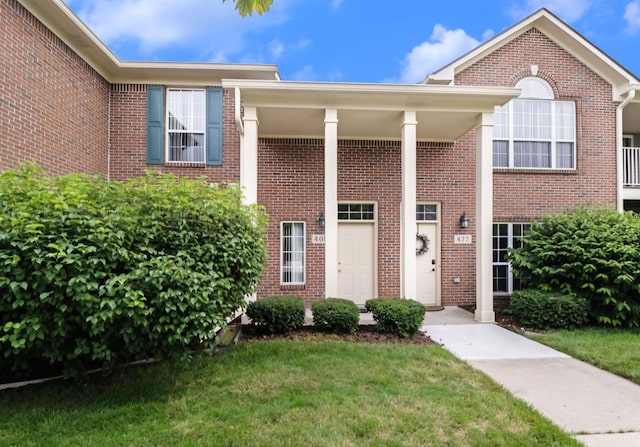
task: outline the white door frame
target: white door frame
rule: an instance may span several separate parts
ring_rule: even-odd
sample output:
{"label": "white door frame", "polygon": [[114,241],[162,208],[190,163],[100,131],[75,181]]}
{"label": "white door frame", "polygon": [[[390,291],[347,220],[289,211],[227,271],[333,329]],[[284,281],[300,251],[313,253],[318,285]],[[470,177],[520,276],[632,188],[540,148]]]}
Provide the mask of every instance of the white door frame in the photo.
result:
{"label": "white door frame", "polygon": [[[417,201],[417,205],[436,205],[437,215],[436,220],[420,220],[416,219],[416,230],[417,232],[418,225],[422,223],[427,224],[435,224],[436,228],[436,251],[435,255],[436,259],[436,305],[441,305],[442,301],[441,293],[442,263],[442,255],[441,257],[442,250],[441,223],[442,209],[441,202],[433,201]],[[418,279],[416,274],[416,281]]]}
{"label": "white door frame", "polygon": [[[377,298],[379,289],[378,286],[378,205],[377,201],[365,200],[357,201],[359,200],[338,200],[338,205],[343,204],[359,204],[374,205],[374,215],[373,220],[342,220],[338,219],[338,228],[342,225],[359,224],[367,223],[373,225],[373,272],[374,296],[370,298]],[[340,266],[336,265],[336,273],[338,270]],[[335,214],[338,215],[338,210],[336,207]],[[337,290],[337,283],[336,288]]]}

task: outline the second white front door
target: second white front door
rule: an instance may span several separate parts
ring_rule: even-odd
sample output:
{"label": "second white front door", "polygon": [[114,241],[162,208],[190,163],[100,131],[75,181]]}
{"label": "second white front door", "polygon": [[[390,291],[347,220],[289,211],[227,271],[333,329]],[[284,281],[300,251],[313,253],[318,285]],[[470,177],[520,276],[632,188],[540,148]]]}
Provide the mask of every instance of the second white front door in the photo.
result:
{"label": "second white front door", "polygon": [[423,253],[417,254],[416,265],[416,278],[417,282],[416,289],[416,300],[427,306],[433,306],[440,305],[440,300],[438,294],[438,276],[439,262],[438,255],[437,222],[430,223],[417,223],[417,234],[421,236],[421,240],[416,238],[417,248],[427,249]]}

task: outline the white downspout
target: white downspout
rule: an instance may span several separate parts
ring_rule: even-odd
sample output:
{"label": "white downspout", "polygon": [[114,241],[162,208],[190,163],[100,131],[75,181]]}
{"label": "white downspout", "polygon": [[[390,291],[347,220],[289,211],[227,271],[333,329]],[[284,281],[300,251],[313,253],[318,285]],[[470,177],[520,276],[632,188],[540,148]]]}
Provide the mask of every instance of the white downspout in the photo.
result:
{"label": "white downspout", "polygon": [[617,179],[617,210],[622,213],[624,209],[623,192],[623,172],[624,168],[623,163],[623,152],[622,148],[623,138],[623,109],[635,98],[636,90],[629,90],[626,99],[617,107],[616,114],[616,157]]}
{"label": "white downspout", "polygon": [[111,124],[111,115],[112,91],[112,87],[113,86],[109,85],[109,92],[108,107],[107,114],[108,112],[107,121],[107,167],[106,178],[109,183],[111,180],[111,131],[112,133]]}

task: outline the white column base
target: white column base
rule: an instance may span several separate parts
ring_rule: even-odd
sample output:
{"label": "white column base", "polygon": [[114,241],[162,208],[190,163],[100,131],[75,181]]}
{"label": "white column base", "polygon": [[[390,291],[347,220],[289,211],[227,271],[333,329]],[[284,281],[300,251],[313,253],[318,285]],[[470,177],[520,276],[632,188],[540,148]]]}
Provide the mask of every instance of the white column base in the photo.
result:
{"label": "white column base", "polygon": [[486,311],[476,310],[475,313],[475,320],[484,323],[495,323],[495,312],[491,311]]}

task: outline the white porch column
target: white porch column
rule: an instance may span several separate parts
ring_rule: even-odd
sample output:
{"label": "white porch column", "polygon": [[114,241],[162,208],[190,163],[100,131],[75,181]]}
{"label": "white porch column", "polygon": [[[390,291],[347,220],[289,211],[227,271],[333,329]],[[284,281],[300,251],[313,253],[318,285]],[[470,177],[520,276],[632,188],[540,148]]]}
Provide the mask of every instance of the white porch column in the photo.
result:
{"label": "white porch column", "polygon": [[493,219],[493,162],[492,158],[493,148],[493,113],[483,113],[476,129],[477,138],[476,157],[476,284],[476,306],[475,319],[482,322],[495,322],[495,315],[493,307],[493,288],[492,284],[493,278],[492,257]]}
{"label": "white porch column", "polygon": [[402,192],[401,215],[401,292],[403,298],[416,299],[416,256],[415,252],[416,242],[416,134],[417,123],[415,111],[405,111],[402,127]]}
{"label": "white porch column", "polygon": [[243,120],[244,124],[244,134],[241,138],[240,159],[240,183],[243,188],[244,204],[257,204],[258,186],[258,124],[257,111],[255,107],[245,107]]}
{"label": "white porch column", "polygon": [[337,146],[338,124],[338,115],[336,109],[327,109],[325,112],[325,119],[324,124],[325,128],[324,169],[324,201],[325,231],[325,298],[338,297],[338,222],[337,218],[338,198],[337,190],[338,180],[338,165]]}
{"label": "white porch column", "polygon": [[[257,111],[255,107],[245,107],[243,120],[244,124],[244,132],[241,136],[240,141],[240,184],[243,189],[243,203],[247,205],[253,204],[257,204],[258,188],[258,124]],[[256,301],[257,297],[256,293],[246,296],[246,302]]]}

